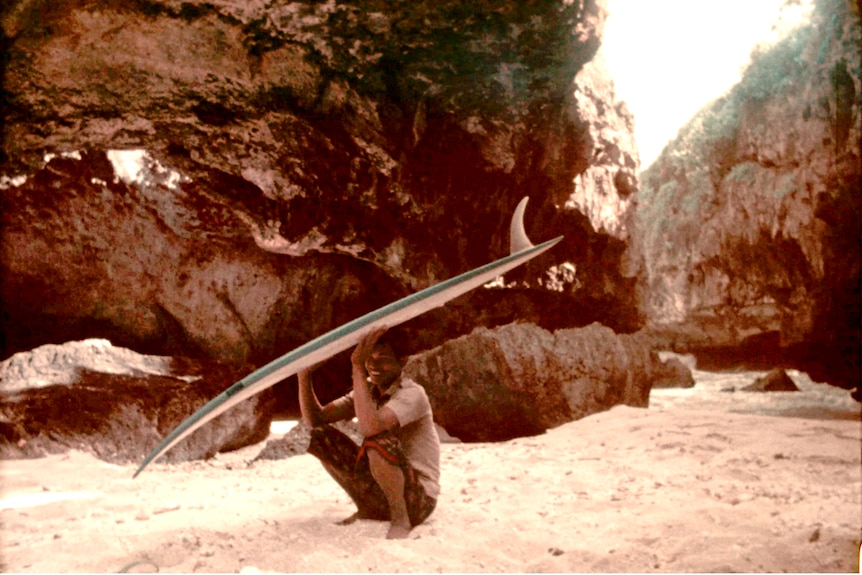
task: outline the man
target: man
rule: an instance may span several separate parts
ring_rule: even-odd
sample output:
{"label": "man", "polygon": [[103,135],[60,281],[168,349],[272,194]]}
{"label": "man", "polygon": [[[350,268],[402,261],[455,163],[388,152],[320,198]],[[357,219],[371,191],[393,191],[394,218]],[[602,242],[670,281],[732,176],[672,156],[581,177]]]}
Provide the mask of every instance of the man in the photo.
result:
{"label": "man", "polygon": [[[314,392],[310,370],[299,371],[299,400],[303,421],[313,429],[308,452],[318,458],[329,473],[345,490],[357,505],[358,512],[341,523],[347,524],[359,519],[385,520],[390,522],[387,538],[406,538],[412,528],[424,521],[434,509],[439,491],[439,441],[429,401],[423,388],[409,378],[402,377],[402,367],[391,346],[378,341],[387,328],[380,328],[371,331],[362,338],[351,355],[353,391],[321,407]],[[328,423],[357,417],[359,431],[365,439],[360,447]]]}

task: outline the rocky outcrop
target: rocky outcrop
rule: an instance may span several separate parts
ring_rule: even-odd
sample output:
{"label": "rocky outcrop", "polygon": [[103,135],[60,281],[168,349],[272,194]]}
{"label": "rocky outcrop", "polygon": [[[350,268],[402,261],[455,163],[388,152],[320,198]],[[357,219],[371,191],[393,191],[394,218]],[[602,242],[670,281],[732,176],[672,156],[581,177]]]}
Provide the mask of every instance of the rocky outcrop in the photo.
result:
{"label": "rocky outcrop", "polygon": [[765,375],[756,379],[754,382],[742,388],[741,391],[760,392],[789,392],[800,391],[795,383],[783,369],[776,368],[770,371]]}
{"label": "rocky outcrop", "polygon": [[860,328],[860,190],[862,186],[862,75],[859,50],[862,37],[858,4],[847,0],[817,0],[811,21],[776,44],[758,50],[740,83],[697,115],[642,175],[631,253],[638,266],[640,306],[659,344],[681,351],[694,351],[715,366],[754,362],[759,366],[789,365],[809,372],[813,379],[847,387],[860,385]]}
{"label": "rocky outcrop", "polygon": [[68,342],[62,345],[47,344],[26,353],[17,354],[0,363],[0,392],[7,395],[59,385],[73,386],[78,380],[82,371],[98,372],[108,374],[140,377],[146,375],[175,377],[190,383],[199,377],[173,374],[174,361],[171,357],[142,355],[127,349],[113,346],[109,341],[101,339]]}
{"label": "rocky outcrop", "polygon": [[514,324],[493,329],[479,328],[470,334],[447,342],[442,346],[410,358],[404,368],[405,375],[420,383],[426,390],[434,411],[435,421],[453,435],[465,441],[496,441],[537,434],[567,422],[622,404],[647,408],[651,385],[661,362],[653,351],[636,336],[618,335],[608,328],[597,324],[582,328],[558,330],[552,333],[532,324]]}
{"label": "rocky outcrop", "polygon": [[675,357],[670,357],[662,361],[652,382],[652,388],[690,388],[695,386],[695,381],[692,373],[688,366],[684,364],[681,360]]}
{"label": "rocky outcrop", "polygon": [[[599,45],[606,10],[600,0],[500,4],[496,2],[239,2],[71,2],[57,8],[49,3],[13,0],[0,8],[5,56],[2,89],[2,240],[0,248],[5,356],[46,343],[99,336],[139,351],[261,364],[306,340],[380,305],[498,257],[507,251],[509,216],[520,197],[530,195],[526,227],[536,241],[562,233],[567,239],[550,253],[509,275],[502,287],[461,299],[457,314],[427,316],[409,332],[416,352],[473,328],[526,318],[554,329],[600,320],[621,330],[635,330],[639,321],[631,281],[619,271],[637,163],[628,112],[616,102],[600,64],[589,64]],[[119,150],[141,149],[142,170],[122,168]],[[511,303],[516,297],[530,306],[525,313]]]}
{"label": "rocky outcrop", "polygon": [[[269,440],[257,456],[249,464],[261,461],[281,460],[306,453],[311,440],[311,428],[301,420],[283,436]],[[357,446],[357,451],[362,442],[362,437],[358,430],[358,426],[353,420],[335,422],[331,425],[352,439]]]}
{"label": "rocky outcrop", "polygon": [[[76,449],[87,451],[108,462],[139,462],[176,426],[200,407],[245,374],[234,367],[207,362],[141,355],[113,346],[105,340],[89,340],[60,346],[48,345],[16,355],[0,364],[0,458],[34,457]],[[172,462],[209,458],[219,452],[235,450],[261,441],[267,437],[276,402],[272,390],[267,390],[218,416],[167,452],[161,461]]]}

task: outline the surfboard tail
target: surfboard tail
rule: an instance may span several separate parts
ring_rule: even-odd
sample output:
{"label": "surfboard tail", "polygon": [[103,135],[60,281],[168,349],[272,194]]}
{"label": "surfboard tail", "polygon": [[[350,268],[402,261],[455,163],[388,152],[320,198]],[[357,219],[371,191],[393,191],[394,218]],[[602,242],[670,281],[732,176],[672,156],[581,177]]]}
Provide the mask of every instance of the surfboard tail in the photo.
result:
{"label": "surfboard tail", "polygon": [[525,196],[515,210],[510,227],[510,246],[512,253],[505,257],[420,291],[373,311],[328,332],[270,362],[237,382],[196,411],[173,430],[144,460],[133,476],[138,477],[144,468],[203,425],[238,403],[295,374],[302,369],[312,366],[357,344],[362,335],[375,328],[385,326],[390,328],[416,317],[488,282],[548,250],[561,240],[561,236],[534,246],[525,233],[523,219],[527,201]]}

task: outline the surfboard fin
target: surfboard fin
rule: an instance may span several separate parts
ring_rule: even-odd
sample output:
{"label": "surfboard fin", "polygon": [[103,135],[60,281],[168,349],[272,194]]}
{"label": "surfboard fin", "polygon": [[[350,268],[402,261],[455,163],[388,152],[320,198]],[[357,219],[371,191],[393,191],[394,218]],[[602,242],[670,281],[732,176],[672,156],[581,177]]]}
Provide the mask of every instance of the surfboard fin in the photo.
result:
{"label": "surfboard fin", "polygon": [[521,200],[517,206],[512,218],[510,226],[510,254],[514,254],[534,247],[534,245],[527,236],[524,225],[524,214],[529,197],[525,196]]}

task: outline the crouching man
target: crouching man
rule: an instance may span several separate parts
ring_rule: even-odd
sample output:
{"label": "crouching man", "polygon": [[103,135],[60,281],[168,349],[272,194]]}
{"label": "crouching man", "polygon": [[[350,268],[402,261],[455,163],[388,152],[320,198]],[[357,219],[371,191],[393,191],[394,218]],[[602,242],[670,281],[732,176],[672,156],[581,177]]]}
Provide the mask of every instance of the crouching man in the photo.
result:
{"label": "crouching man", "polygon": [[[402,377],[402,366],[390,345],[378,341],[387,329],[382,328],[370,331],[361,339],[351,355],[353,391],[321,407],[314,392],[310,369],[299,372],[299,400],[303,421],[312,428],[308,452],[320,460],[327,471],[349,495],[358,507],[357,513],[341,522],[348,525],[357,519],[373,519],[391,522],[386,538],[406,538],[412,528],[424,521],[434,510],[439,492],[439,471],[440,445],[427,395],[420,385],[408,378]],[[348,437],[328,424],[355,417],[364,440],[359,447]]]}

